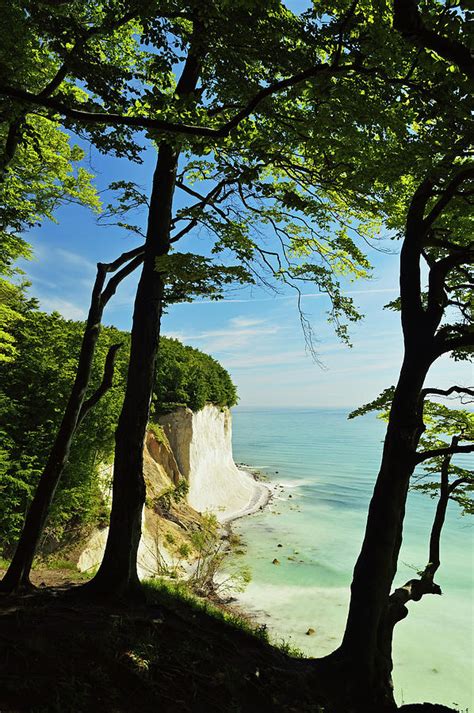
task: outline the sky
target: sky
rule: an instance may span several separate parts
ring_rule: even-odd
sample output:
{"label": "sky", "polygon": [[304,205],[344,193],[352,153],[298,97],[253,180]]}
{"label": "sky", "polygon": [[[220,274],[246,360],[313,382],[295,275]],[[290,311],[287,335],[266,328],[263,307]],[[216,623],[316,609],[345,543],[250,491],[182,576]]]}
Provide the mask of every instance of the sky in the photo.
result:
{"label": "sky", "polygon": [[[327,321],[328,299],[309,288],[303,300],[303,308],[315,332],[318,363],[307,352],[298,314],[295,293],[278,293],[256,286],[232,289],[220,303],[206,300],[172,306],[163,318],[162,333],[179,339],[212,355],[229,371],[237,386],[241,407],[354,407],[373,399],[385,388],[395,383],[401,362],[402,346],[399,315],[382,307],[398,295],[398,243],[388,240],[379,245],[390,253],[367,248],[374,269],[373,278],[346,285],[346,293],[352,296],[366,318],[351,327],[352,349],[340,343]],[[32,284],[29,292],[38,298],[42,309],[59,312],[67,319],[85,319],[97,261],[109,261],[137,244],[137,238],[116,227],[101,227],[92,211],[70,203],[56,213],[57,224],[49,222],[27,234],[34,247],[34,260],[21,264]],[[155,156],[154,148],[146,150],[142,166],[131,164],[125,160],[102,156],[94,149],[88,149],[86,165],[97,177],[97,185],[101,191],[113,180],[134,180],[145,190],[150,188]],[[134,296],[138,273],[125,280],[106,310],[103,323],[130,330]],[[428,383],[444,388],[454,383],[469,384],[469,367],[444,358],[433,369]],[[206,253],[206,235],[190,233],[180,244],[179,250]],[[140,217],[144,225],[146,215]]]}

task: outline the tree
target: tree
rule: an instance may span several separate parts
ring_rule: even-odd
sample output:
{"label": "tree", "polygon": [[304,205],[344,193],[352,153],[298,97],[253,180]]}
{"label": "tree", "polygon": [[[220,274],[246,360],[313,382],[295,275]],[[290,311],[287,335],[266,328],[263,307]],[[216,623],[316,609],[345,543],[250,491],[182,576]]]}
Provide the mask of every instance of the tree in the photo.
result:
{"label": "tree", "polygon": [[[468,149],[470,135],[469,120],[456,103],[457,116],[442,116],[451,133],[443,155],[436,156],[430,169],[407,202],[406,221],[400,258],[400,299],[396,304],[400,309],[405,351],[398,383],[393,390],[381,466],[370,505],[364,541],[354,570],[348,619],[342,645],[330,659],[350,672],[345,704],[350,700],[355,709],[391,710],[394,706],[391,684],[391,637],[394,624],[390,593],[402,538],[406,497],[411,477],[417,464],[436,456],[445,457],[474,450],[474,445],[460,445],[456,438],[449,446],[420,452],[418,448],[424,430],[423,411],[424,397],[433,390],[423,387],[430,368],[443,354],[450,353],[457,359],[470,358],[474,344],[471,304],[468,296],[473,283],[469,271],[473,256],[469,227],[472,219],[469,212],[474,172]],[[458,85],[450,79],[454,103],[458,101],[465,85],[461,75]],[[422,261],[426,264],[428,287],[423,290],[421,266]]]}
{"label": "tree", "polygon": [[[45,466],[61,420],[75,376],[78,354],[80,350],[84,324],[63,319],[57,312],[50,315],[39,311],[34,303],[21,308],[21,319],[13,329],[19,356],[11,363],[0,365],[0,416],[2,445],[5,458],[0,483],[2,495],[0,536],[3,556],[10,556],[23,527],[27,511]],[[101,402],[83,423],[65,466],[64,481],[49,518],[48,527],[41,533],[41,543],[46,539],[52,542],[61,540],[63,531],[75,520],[78,526],[85,521],[93,521],[102,503],[96,476],[99,463],[108,461],[113,451],[113,432],[120,408],[127,362],[126,335],[112,328],[105,328],[97,345],[95,361],[91,373],[90,394],[100,387],[109,347],[119,340],[124,343],[122,353],[118,353],[114,387],[105,394]]]}
{"label": "tree", "polygon": [[[23,287],[15,283],[15,277],[22,272],[14,266],[18,258],[31,258],[31,249],[24,235],[29,228],[39,225],[46,219],[54,220],[54,211],[63,203],[73,201],[98,211],[100,203],[91,182],[91,174],[77,164],[84,158],[84,152],[76,145],[71,145],[70,138],[60,127],[58,123],[34,113],[29,114],[7,98],[1,96],[0,101],[0,361],[11,361],[15,355],[15,347],[12,336],[12,328],[21,315],[14,307],[22,301]],[[28,30],[26,16],[19,3],[13,2],[4,8],[0,20],[0,73],[14,82],[27,82],[34,87],[40,86],[46,73],[52,69],[51,61],[37,37]]]}
{"label": "tree", "polygon": [[[216,236],[216,250],[231,249],[245,265],[247,279],[251,262],[257,254],[267,266],[274,257],[272,272],[285,281],[313,279],[333,298],[335,320],[345,313],[351,320],[358,317],[349,299],[342,298],[331,268],[357,273],[367,271],[368,263],[344,230],[331,248],[328,235],[331,222],[354,216],[363,219],[365,204],[350,208],[347,196],[339,188],[333,173],[324,184],[327,190],[321,201],[306,190],[320,172],[322,161],[313,164],[306,180],[297,164],[285,165],[296,148],[301,146],[301,137],[282,127],[280,115],[293,105],[292,87],[321,76],[321,86],[311,90],[306,116],[328,84],[328,77],[353,70],[352,65],[341,67],[340,28],[336,21],[336,36],[320,38],[325,48],[315,51],[308,42],[305,46],[309,68],[292,75],[290,69],[301,65],[302,52],[287,50],[282,61],[274,59],[274,40],[283,45],[303,29],[303,23],[277,3],[270,2],[251,17],[258,21],[259,37],[242,53],[248,41],[247,24],[250,14],[249,7],[187,7],[164,11],[153,3],[135,5],[133,19],[140,24],[141,42],[132,39],[131,14],[124,15],[118,24],[94,2],[70,16],[52,7],[28,8],[27,24],[41,39],[57,72],[47,86],[54,86],[54,93],[2,85],[2,94],[23,107],[40,106],[46,118],[58,111],[66,117],[66,125],[86,127],[98,147],[137,155],[139,149],[131,140],[130,127],[146,126],[159,143],[158,158],[149,205],[149,217],[143,253],[143,268],[134,313],[129,381],[116,439],[114,502],[108,545],[103,564],[92,586],[98,589],[125,590],[138,586],[135,563],[144,493],[141,471],[141,451],[148,415],[161,310],[166,297],[166,283],[173,283],[177,268],[186,263],[189,275],[196,281],[196,256],[168,255],[171,245],[202,221]],[[232,200],[239,199],[252,224],[272,224],[286,258],[280,264],[278,253],[261,250],[243,221],[236,219]],[[219,171],[224,176],[206,195],[197,192],[184,181],[193,173],[211,181]],[[135,64],[104,62],[104,50],[113,54],[118,31],[127,61],[135,50]],[[175,185],[198,200],[172,217]],[[301,238],[305,216],[318,218],[323,238],[312,231],[307,239]],[[134,119],[134,113],[176,114],[181,122]],[[288,210],[277,212],[278,194],[271,209],[261,207],[261,201],[269,198],[273,190],[286,198]],[[175,82],[171,72],[185,47],[188,53],[179,82]],[[300,258],[314,250],[322,262],[315,266]],[[179,155],[189,161],[176,183]],[[208,155],[214,151],[215,161],[204,160],[190,161],[188,157]],[[262,134],[255,130],[254,113],[258,108]],[[75,78],[80,77],[90,92],[78,91]],[[152,133],[156,128],[168,131],[169,139]],[[280,93],[282,98],[266,106],[265,100]],[[279,144],[278,128],[290,138]],[[184,220],[186,225],[172,233],[175,223]],[[78,98],[89,107],[73,108]],[[154,45],[152,52],[142,50],[146,42]],[[271,77],[283,77],[265,87]],[[235,105],[245,107],[232,116]],[[104,69],[99,82],[98,64]],[[198,126],[204,119],[210,126]],[[233,67],[227,63],[232,54]],[[103,112],[104,103],[111,111]],[[232,130],[236,135],[226,140]]]}
{"label": "tree", "polygon": [[[173,244],[202,223],[215,235],[214,250],[231,250],[250,272],[259,260],[284,281],[313,279],[332,299],[336,318],[357,319],[352,303],[341,294],[333,269],[355,276],[368,270],[366,259],[350,237],[347,220],[365,237],[364,222],[370,234],[370,218],[384,218],[388,228],[405,232],[401,256],[401,312],[406,355],[392,402],[381,470],[369,513],[365,540],[354,574],[350,613],[342,647],[326,664],[344,667],[348,687],[339,691],[353,707],[394,707],[390,686],[390,647],[386,634],[387,610],[402,534],[405,498],[422,429],[421,391],[430,366],[443,353],[464,354],[473,341],[465,322],[470,319],[467,291],[472,284],[464,271],[473,254],[467,236],[472,174],[466,149],[472,131],[466,106],[470,85],[444,43],[434,45],[423,29],[435,25],[434,36],[443,38],[448,27],[462,46],[469,44],[464,12],[438,2],[422,16],[415,6],[417,48],[399,37],[391,21],[400,22],[399,4],[360,2],[317,3],[304,17],[296,17],[279,2],[231,4],[179,4],[137,3],[127,15],[119,3],[86,3],[69,15],[60,7],[28,5],[27,18],[57,67],[53,92],[47,94],[24,83],[1,83],[0,94],[27,112],[33,110],[86,133],[104,150],[125,151],[137,158],[140,147],[133,139],[133,130],[144,129],[158,146],[143,254],[143,267],[135,303],[130,363],[124,404],[117,430],[113,506],[105,558],[89,590],[109,594],[127,594],[137,590],[136,560],[143,502],[142,445],[149,411],[160,322],[166,287],[180,254],[172,253]],[[179,212],[173,211],[176,188],[197,200]],[[430,286],[423,296],[420,272],[421,259],[427,262]],[[262,226],[272,230],[278,248],[261,241]],[[460,311],[460,321],[441,324],[451,309]],[[201,180],[205,191],[196,190],[191,181]],[[123,51],[118,59],[114,41]],[[256,30],[249,38],[249,22]]]}
{"label": "tree", "polygon": [[[121,280],[133,271],[141,259],[136,250],[124,254],[114,262],[109,264],[99,263],[88,315],[83,334],[74,381],[64,412],[33,498],[29,506],[15,553],[7,571],[0,584],[0,590],[10,592],[19,588],[31,588],[29,576],[33,560],[56,489],[68,460],[74,436],[82,422],[89,412],[112,386],[116,353],[122,344],[118,343],[110,346],[105,362],[102,381],[93,393],[86,399],[87,392],[91,376],[96,347],[100,332],[103,310],[115,291]],[[105,285],[108,273],[116,273]]]}
{"label": "tree", "polygon": [[[354,320],[358,317],[349,299],[341,297],[333,272],[335,266],[355,274],[366,271],[368,263],[344,230],[332,244],[327,235],[331,221],[342,221],[351,214],[350,204],[332,174],[320,178],[322,159],[302,167],[293,155],[302,145],[301,135],[291,133],[279,118],[294,105],[294,95],[286,89],[310,77],[321,75],[325,87],[329,76],[345,69],[338,64],[337,40],[333,39],[334,62],[323,62],[312,52],[315,63],[311,70],[271,84],[269,89],[255,91],[248,101],[249,82],[244,78],[249,75],[267,82],[289,68],[274,63],[274,45],[302,27],[280,4],[266,3],[251,14],[260,31],[248,47],[249,10],[245,5],[232,7],[194,6],[191,2],[178,21],[167,24],[162,17],[147,18],[143,35],[167,54],[170,46],[158,32],[165,25],[180,47],[188,51],[172,95],[161,97],[167,110],[196,121],[230,112],[227,108],[242,105],[246,108],[229,120],[225,131],[193,129],[195,140],[160,138],[146,231],[144,262],[134,308],[129,371],[124,403],[116,434],[113,498],[109,535],[102,564],[87,590],[103,594],[129,595],[139,589],[135,562],[140,536],[141,513],[145,497],[142,470],[142,447],[149,410],[161,316],[167,283],[175,271],[177,255],[169,251],[174,243],[201,222],[216,235],[214,252],[231,249],[249,271],[257,255],[276,275],[287,281],[312,279],[333,298],[335,320],[342,314]],[[270,223],[281,245],[279,252],[262,250],[248,227]],[[173,200],[176,187],[195,198],[198,202],[173,216]],[[217,182],[208,194],[203,194],[185,184],[186,177]],[[309,228],[307,236],[302,232],[309,219],[318,219],[323,238]],[[321,265],[290,258],[309,253],[321,257]],[[315,184],[322,185],[322,197],[315,197],[311,191]],[[352,209],[363,220],[365,204]],[[311,98],[306,107],[306,120],[315,100],[310,91]],[[180,170],[180,157],[192,159]],[[287,199],[282,210],[277,207],[281,196]],[[262,100],[274,94],[274,102],[268,105]],[[294,61],[290,53],[283,55],[284,62]],[[360,195],[351,185],[346,194]],[[176,223],[185,219],[185,227],[177,230]],[[260,103],[258,117],[252,115]],[[313,93],[318,96],[321,89],[317,86]],[[204,154],[205,159],[193,159]],[[248,225],[242,218],[250,218]]]}
{"label": "tree", "polygon": [[[453,455],[461,442],[474,442],[474,415],[466,410],[449,408],[443,404],[424,399],[423,405],[423,417],[426,429],[420,440],[423,458],[423,472],[411,489],[423,492],[438,499],[435,515],[429,537],[428,561],[424,569],[418,573],[418,577],[395,589],[389,599],[388,624],[391,629],[409,613],[405,603],[412,601],[419,601],[425,594],[441,594],[441,588],[435,583],[434,578],[441,564],[440,545],[442,531],[449,501],[454,501],[461,507],[463,515],[474,513],[472,494],[474,479],[473,472],[452,463]],[[457,393],[474,396],[474,390],[462,388]],[[433,476],[437,477],[436,481],[426,479]],[[447,389],[440,395],[446,397]],[[390,628],[386,636],[391,636]]]}
{"label": "tree", "polygon": [[[468,453],[474,451],[474,420],[471,412],[428,400],[428,395],[435,395],[439,398],[450,398],[473,399],[474,390],[467,387],[454,386],[449,389],[425,388],[419,393],[422,422],[418,446],[413,458],[414,463],[413,470],[420,464],[423,472],[415,478],[410,490],[417,490],[438,498],[435,515],[429,536],[428,559],[426,566],[419,572],[417,577],[394,589],[388,598],[387,608],[379,631],[378,648],[386,670],[381,674],[380,681],[388,706],[391,702],[390,685],[387,679],[392,669],[391,647],[395,625],[408,615],[407,602],[419,601],[427,594],[441,594],[441,588],[433,581],[441,563],[440,554],[440,541],[449,500],[457,502],[464,514],[473,512],[471,495],[474,483],[471,471],[451,462],[455,453]],[[389,422],[396,387],[389,387],[373,401],[353,411],[348,418],[353,418],[375,410],[381,412],[380,417]],[[434,481],[430,479],[433,475],[438,478]],[[397,299],[395,307],[400,307]],[[377,706],[384,705],[378,701]]]}
{"label": "tree", "polygon": [[[438,112],[440,140],[428,166],[413,187],[406,199],[405,225],[400,260],[400,299],[396,304],[400,309],[405,351],[399,379],[392,396],[381,466],[370,505],[364,541],[354,570],[349,614],[342,644],[330,660],[349,672],[345,703],[357,709],[391,710],[394,706],[391,684],[391,640],[393,625],[390,592],[396,569],[402,537],[406,498],[411,476],[417,464],[435,456],[448,457],[455,453],[473,451],[473,445],[460,445],[456,439],[449,446],[437,450],[417,451],[424,430],[423,402],[430,389],[424,389],[424,382],[433,363],[444,354],[449,353],[456,359],[470,358],[474,344],[472,325],[472,306],[469,295],[473,285],[469,267],[473,260],[470,207],[474,169],[470,157],[472,130],[469,117],[468,88],[466,77],[451,64],[449,74],[436,55],[412,50],[413,79],[418,78],[417,70],[434,81],[431,99],[422,101],[416,112],[420,117],[414,126],[416,134],[420,122],[425,123],[421,133],[428,138],[434,110]],[[434,19],[454,26],[459,39],[463,44],[468,32],[465,15],[440,5]],[[422,261],[427,269],[427,290],[422,285]],[[446,54],[448,61],[452,63],[454,58]],[[449,109],[449,95],[454,111]]]}

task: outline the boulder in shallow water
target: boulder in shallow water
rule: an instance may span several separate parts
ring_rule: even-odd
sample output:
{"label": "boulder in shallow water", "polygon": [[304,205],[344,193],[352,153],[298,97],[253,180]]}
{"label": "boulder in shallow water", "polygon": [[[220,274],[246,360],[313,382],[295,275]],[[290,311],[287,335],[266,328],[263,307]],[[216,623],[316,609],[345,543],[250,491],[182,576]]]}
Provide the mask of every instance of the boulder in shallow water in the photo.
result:
{"label": "boulder in shallow water", "polygon": [[280,561],[276,558],[274,558],[272,562],[272,564],[277,565],[281,564],[280,563]]}
{"label": "boulder in shallow water", "polygon": [[306,635],[309,636],[317,634],[315,629],[310,627],[306,632]]}

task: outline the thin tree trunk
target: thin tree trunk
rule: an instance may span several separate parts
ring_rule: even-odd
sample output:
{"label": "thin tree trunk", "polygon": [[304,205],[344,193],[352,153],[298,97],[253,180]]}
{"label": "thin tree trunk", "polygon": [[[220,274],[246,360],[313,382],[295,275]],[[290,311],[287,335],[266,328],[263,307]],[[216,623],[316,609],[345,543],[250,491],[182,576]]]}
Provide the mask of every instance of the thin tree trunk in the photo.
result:
{"label": "thin tree trunk", "polygon": [[[388,676],[390,676],[393,667],[392,656],[392,645],[394,627],[408,615],[408,609],[406,605],[409,601],[419,601],[427,594],[442,595],[441,588],[434,581],[434,577],[440,566],[440,541],[450,496],[459,485],[467,482],[465,478],[459,478],[449,485],[449,467],[452,455],[447,455],[443,460],[440,475],[440,493],[430,534],[428,562],[424,570],[420,573],[419,577],[408,581],[402,587],[398,587],[390,596],[384,621],[379,630],[379,649],[384,655],[387,667]],[[453,436],[451,445],[456,446],[459,440],[458,436]]]}
{"label": "thin tree trunk", "polygon": [[387,675],[390,666],[379,646],[379,629],[384,618],[402,540],[401,533],[409,482],[415,466],[414,456],[422,428],[418,406],[418,398],[429,364],[419,366],[415,370],[413,362],[409,361],[408,365],[404,365],[393,403],[391,420],[388,427],[384,445],[381,467],[370,505],[364,541],[354,571],[349,612],[343,641],[335,656],[350,668],[353,685],[349,684],[347,692],[351,703],[359,703],[367,708],[372,701],[378,710],[394,708],[393,694]]}
{"label": "thin tree trunk", "polygon": [[[114,263],[108,264],[99,263],[91,298],[91,303],[81,345],[75,379],[60,426],[31,504],[28,510],[22,532],[14,555],[9,567],[0,584],[0,592],[10,592],[23,588],[27,589],[32,586],[29,578],[32,564],[39,541],[45,525],[51,504],[68,458],[75,433],[86,414],[111,385],[114,360],[118,345],[112,347],[107,358],[103,381],[99,388],[85,403],[85,396],[89,383],[95,350],[100,331],[103,310],[121,280],[133,270],[141,259],[140,253],[143,249],[139,248],[121,256]],[[128,262],[109,282],[105,291],[103,289],[107,274],[124,264]]]}

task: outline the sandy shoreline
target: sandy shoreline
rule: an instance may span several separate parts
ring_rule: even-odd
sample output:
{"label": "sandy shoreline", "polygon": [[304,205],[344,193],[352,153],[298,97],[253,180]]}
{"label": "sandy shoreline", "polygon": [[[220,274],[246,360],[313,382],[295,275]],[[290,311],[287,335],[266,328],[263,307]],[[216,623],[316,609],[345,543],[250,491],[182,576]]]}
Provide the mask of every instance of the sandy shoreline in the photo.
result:
{"label": "sandy shoreline", "polygon": [[258,480],[258,471],[243,469],[242,466],[237,466],[240,475],[246,478],[253,487],[249,500],[245,506],[234,511],[226,512],[224,516],[220,519],[221,524],[229,525],[232,522],[243,517],[250,515],[262,510],[268,505],[273,495],[272,490],[265,484]]}

